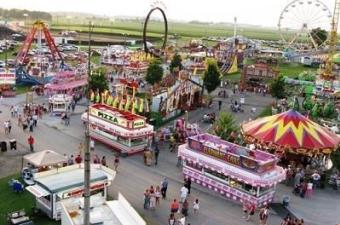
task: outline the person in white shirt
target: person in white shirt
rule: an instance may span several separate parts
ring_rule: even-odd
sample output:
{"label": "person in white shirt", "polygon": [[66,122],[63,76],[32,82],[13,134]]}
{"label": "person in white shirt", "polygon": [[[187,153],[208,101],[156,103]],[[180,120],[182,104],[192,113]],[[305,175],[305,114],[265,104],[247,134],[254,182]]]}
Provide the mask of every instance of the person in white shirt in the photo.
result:
{"label": "person in white shirt", "polygon": [[92,150],[92,152],[95,148],[95,144],[94,140],[91,139],[90,142],[90,150]]}
{"label": "person in white shirt", "polygon": [[184,186],[180,189],[180,201],[182,204],[187,197],[188,193],[188,189]]}

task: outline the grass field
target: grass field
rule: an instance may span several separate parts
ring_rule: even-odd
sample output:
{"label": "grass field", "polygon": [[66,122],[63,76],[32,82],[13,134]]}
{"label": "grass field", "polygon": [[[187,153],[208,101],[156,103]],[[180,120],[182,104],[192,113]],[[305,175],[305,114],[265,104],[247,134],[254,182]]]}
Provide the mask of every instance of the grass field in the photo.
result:
{"label": "grass field", "polygon": [[[181,23],[169,21],[168,24],[168,34],[174,35],[175,34],[179,37],[185,37],[198,38],[211,36],[218,37],[233,36],[233,26],[229,24],[213,24],[191,23]],[[133,35],[141,35],[143,28],[143,21],[137,20],[112,21],[106,20],[98,20],[94,22],[95,23],[94,32],[113,33]],[[251,38],[267,40],[279,40],[280,38],[278,31],[274,28],[265,28],[258,26],[251,26],[247,27],[240,27],[238,30],[238,34]],[[84,20],[65,20],[59,19],[52,22],[52,28],[58,30],[65,30],[88,31],[88,22]],[[149,21],[148,26],[148,37],[161,37],[164,32],[164,24],[160,21]],[[287,37],[293,35],[290,33],[286,33]]]}
{"label": "grass field", "polygon": [[[18,174],[14,176],[6,177],[0,179],[0,224],[3,225],[7,224],[7,213],[19,210],[24,209],[28,215],[32,215],[32,207],[34,207],[35,201],[34,197],[30,193],[26,191],[22,193],[15,193],[9,188],[8,181],[13,178],[16,179],[18,178]],[[31,217],[33,220],[35,225],[59,225],[60,222],[53,221],[45,217]]]}

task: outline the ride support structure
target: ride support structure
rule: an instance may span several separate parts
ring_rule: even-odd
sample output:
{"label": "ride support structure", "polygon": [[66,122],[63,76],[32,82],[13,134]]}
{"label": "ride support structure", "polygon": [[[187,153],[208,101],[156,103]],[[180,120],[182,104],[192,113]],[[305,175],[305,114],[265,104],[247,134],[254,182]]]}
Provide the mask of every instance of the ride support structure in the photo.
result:
{"label": "ride support structure", "polygon": [[339,22],[340,12],[340,0],[335,0],[334,13],[333,11],[332,28],[330,34],[329,43],[328,58],[325,65],[325,69],[322,75],[324,79],[335,79],[335,77],[333,73],[333,61],[332,59],[335,53],[336,53],[337,35],[337,30]]}
{"label": "ride support structure", "polygon": [[[27,58],[28,53],[35,38],[36,34],[38,34],[38,38],[41,38],[43,33],[45,40],[51,52],[51,53],[53,60],[63,60],[63,58],[58,49],[52,37],[46,24],[42,21],[36,21],[33,25],[33,27],[27,36],[23,45],[18,54],[16,58],[16,65],[24,65]],[[38,42],[41,43],[41,40]]]}

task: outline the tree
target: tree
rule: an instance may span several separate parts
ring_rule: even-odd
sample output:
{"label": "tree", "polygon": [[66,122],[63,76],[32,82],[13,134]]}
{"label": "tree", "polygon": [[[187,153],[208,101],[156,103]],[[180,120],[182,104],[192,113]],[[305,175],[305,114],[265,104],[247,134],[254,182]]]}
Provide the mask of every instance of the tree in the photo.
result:
{"label": "tree", "polygon": [[333,103],[329,101],[329,102],[324,105],[323,112],[323,116],[327,118],[331,118],[334,114],[335,110],[334,108],[334,104]]}
{"label": "tree", "polygon": [[153,85],[156,83],[160,82],[163,76],[163,69],[159,60],[155,59],[149,65],[145,79],[149,84]]}
{"label": "tree", "polygon": [[183,66],[182,65],[182,59],[180,55],[176,53],[173,57],[171,62],[170,65],[170,72],[174,72],[176,69],[181,70]]}
{"label": "tree", "polygon": [[218,136],[222,138],[224,140],[229,140],[232,133],[238,131],[238,128],[232,115],[226,112],[221,112],[219,117],[217,121],[214,124],[214,133]]}
{"label": "tree", "polygon": [[314,41],[316,42],[317,46],[319,46],[324,43],[327,39],[328,34],[326,30],[322,29],[319,27],[311,30],[311,35]]}
{"label": "tree", "polygon": [[93,72],[90,77],[89,82],[90,89],[95,92],[98,90],[100,93],[104,91],[104,90],[108,90],[108,81],[105,76],[105,68],[99,68]]}
{"label": "tree", "polygon": [[220,73],[219,69],[215,60],[208,60],[207,63],[207,68],[204,74],[203,81],[203,83],[208,92],[209,93],[210,93],[216,89],[219,86],[220,82]]}
{"label": "tree", "polygon": [[303,101],[302,105],[304,109],[308,111],[312,109],[313,107],[313,103],[311,97],[312,96],[307,96]]}
{"label": "tree", "polygon": [[284,85],[285,85],[283,76],[280,75],[271,82],[270,87],[272,96],[277,98],[281,99],[285,97],[286,97],[286,95]]}

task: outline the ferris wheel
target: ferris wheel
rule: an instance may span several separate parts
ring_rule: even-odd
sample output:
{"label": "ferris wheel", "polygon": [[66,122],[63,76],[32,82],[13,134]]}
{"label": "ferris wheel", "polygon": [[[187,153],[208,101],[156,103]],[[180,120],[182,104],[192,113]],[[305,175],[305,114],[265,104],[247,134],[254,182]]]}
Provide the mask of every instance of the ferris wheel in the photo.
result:
{"label": "ferris wheel", "polygon": [[325,42],[316,35],[312,35],[312,30],[318,28],[326,30],[327,32],[331,30],[332,15],[329,9],[325,4],[318,0],[294,0],[287,5],[286,5],[280,15],[278,23],[278,27],[280,35],[287,47],[292,48],[298,50],[306,50],[312,48],[316,49]]}

